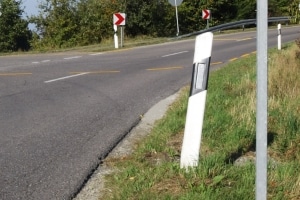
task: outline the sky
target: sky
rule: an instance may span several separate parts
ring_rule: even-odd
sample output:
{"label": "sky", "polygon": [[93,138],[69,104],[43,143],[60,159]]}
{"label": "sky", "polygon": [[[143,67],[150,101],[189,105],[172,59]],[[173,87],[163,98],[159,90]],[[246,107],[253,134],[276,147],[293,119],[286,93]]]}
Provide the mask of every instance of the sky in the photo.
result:
{"label": "sky", "polygon": [[[21,10],[22,9],[24,10],[23,17],[26,18],[27,16],[38,15],[38,7],[40,0],[22,0]],[[35,30],[35,26],[33,24],[29,24],[29,29],[34,30]]]}
{"label": "sky", "polygon": [[22,0],[22,7],[20,8],[24,8],[24,15],[26,16],[37,15],[38,13],[38,6],[40,1],[38,0]]}

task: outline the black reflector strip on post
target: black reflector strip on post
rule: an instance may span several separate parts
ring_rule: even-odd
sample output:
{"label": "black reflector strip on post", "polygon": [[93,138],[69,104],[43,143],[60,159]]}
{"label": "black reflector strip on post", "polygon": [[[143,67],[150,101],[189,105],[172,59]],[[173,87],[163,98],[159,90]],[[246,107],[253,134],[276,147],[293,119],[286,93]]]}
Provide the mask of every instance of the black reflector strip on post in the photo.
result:
{"label": "black reflector strip on post", "polygon": [[207,59],[200,63],[194,63],[193,68],[193,75],[191,85],[190,96],[194,95],[204,90],[207,90],[208,84],[209,70],[210,62],[210,58]]}

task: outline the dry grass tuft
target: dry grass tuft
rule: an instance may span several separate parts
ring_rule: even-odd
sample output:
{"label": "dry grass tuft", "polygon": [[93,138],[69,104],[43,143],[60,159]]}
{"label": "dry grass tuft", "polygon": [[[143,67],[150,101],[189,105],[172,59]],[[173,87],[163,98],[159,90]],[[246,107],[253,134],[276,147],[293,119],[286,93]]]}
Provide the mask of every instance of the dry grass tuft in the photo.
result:
{"label": "dry grass tuft", "polygon": [[168,193],[172,195],[172,197],[174,197],[178,196],[183,193],[184,189],[184,186],[188,184],[187,183],[186,179],[182,176],[175,177],[177,178],[164,179],[159,182],[155,184],[151,187],[151,191],[157,194],[164,194]]}
{"label": "dry grass tuft", "polygon": [[299,200],[300,198],[300,175],[292,190],[292,194],[291,192],[292,195],[290,197],[291,200]]}
{"label": "dry grass tuft", "polygon": [[249,130],[251,126],[252,127],[253,127],[253,123],[252,116],[255,111],[256,107],[256,89],[255,91],[256,85],[254,81],[250,79],[249,73],[248,75],[247,73],[235,87],[236,89],[234,90],[239,91],[240,95],[236,97],[240,99],[238,100],[236,105],[234,105],[230,111],[231,116],[232,116],[240,122],[244,122]]}
{"label": "dry grass tuft", "polygon": [[167,141],[167,146],[169,146],[173,148],[175,152],[177,152],[179,155],[181,151],[182,143],[183,136],[184,134],[182,130],[181,132],[180,132],[172,137],[171,136],[170,140]]}
{"label": "dry grass tuft", "polygon": [[300,79],[300,61],[295,58],[295,52],[297,48],[295,44],[292,48],[292,50],[286,51],[283,50],[280,54],[276,54],[271,56],[269,64],[269,94],[271,98],[276,97],[280,99],[292,98],[293,99],[297,98],[300,94],[300,84],[298,80]]}

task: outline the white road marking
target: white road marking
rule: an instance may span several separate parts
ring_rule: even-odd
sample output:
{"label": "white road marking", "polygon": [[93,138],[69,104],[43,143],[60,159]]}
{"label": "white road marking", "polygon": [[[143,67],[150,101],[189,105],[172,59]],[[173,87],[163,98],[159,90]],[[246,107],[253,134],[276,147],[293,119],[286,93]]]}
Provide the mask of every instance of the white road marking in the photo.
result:
{"label": "white road marking", "polygon": [[236,42],[246,41],[247,40],[251,40],[253,38],[244,38],[242,39],[236,40]]}
{"label": "white road marking", "polygon": [[95,53],[93,54],[89,54],[92,56],[101,55],[105,53]]}
{"label": "white road marking", "polygon": [[41,62],[32,62],[32,64],[39,64]]}
{"label": "white road marking", "polygon": [[66,60],[74,59],[83,57],[81,56],[73,56],[75,57],[71,57],[63,58]]}
{"label": "white road marking", "polygon": [[44,60],[40,62],[47,63],[45,62],[50,62],[50,60]]}
{"label": "white road marking", "polygon": [[74,75],[63,77],[51,80],[46,81],[43,83],[49,83],[58,81],[67,79],[80,76],[85,75],[90,73],[88,72],[84,72],[86,73],[82,73]]}
{"label": "white road marking", "polygon": [[179,52],[175,53],[162,56],[163,57],[167,57],[176,55],[186,53],[189,51],[181,51],[183,52]]}

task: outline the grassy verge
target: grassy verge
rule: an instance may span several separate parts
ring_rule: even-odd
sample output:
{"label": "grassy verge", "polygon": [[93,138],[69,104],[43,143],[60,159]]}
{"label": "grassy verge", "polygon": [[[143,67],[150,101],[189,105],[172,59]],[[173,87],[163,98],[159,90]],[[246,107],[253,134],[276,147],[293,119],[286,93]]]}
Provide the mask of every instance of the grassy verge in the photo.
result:
{"label": "grassy verge", "polygon": [[[129,48],[139,46],[155,44],[162,43],[169,41],[169,40],[170,39],[161,37],[162,38],[155,38],[148,36],[140,36],[133,38],[127,38],[129,37],[124,38],[123,43],[123,47],[121,47],[121,38],[119,35],[119,49],[125,48]],[[70,48],[61,50],[59,49],[55,51],[78,51],[95,52],[99,52],[116,50],[114,42],[113,37],[111,38],[105,39],[99,44],[85,46]]]}
{"label": "grassy verge", "polygon": [[[164,118],[158,122],[150,135],[142,142],[138,146],[134,154],[125,158],[114,160],[107,160],[105,164],[118,168],[116,172],[106,177],[106,188],[109,188],[101,199],[211,199],[255,199],[255,124],[256,102],[256,55],[236,61],[221,69],[211,73],[208,92],[199,166],[195,170],[188,173],[179,167],[179,159],[184,128],[188,94],[188,86],[184,91],[179,99],[172,106]],[[296,57],[298,48],[295,44],[281,51],[272,51],[269,56],[269,102],[268,143],[269,164],[268,173],[268,199],[300,199],[300,99],[300,59]]]}
{"label": "grassy verge", "polygon": [[[58,48],[44,47],[40,47],[36,49],[33,49],[27,52],[20,51],[16,52],[0,53],[0,56],[13,55],[33,54],[40,53],[45,53],[66,52],[76,51],[87,52],[100,52],[116,50],[115,47],[113,37],[112,38],[104,39],[101,43],[92,45],[84,46],[77,46],[70,48]],[[159,38],[155,38],[148,36],[139,36],[134,38],[130,38],[126,37],[123,42],[123,47],[120,46],[121,41],[119,36],[119,49],[125,48],[123,49],[129,48],[146,45],[157,44],[166,42],[170,41],[170,38],[165,38],[163,37]]]}
{"label": "grassy verge", "polygon": [[[34,54],[39,53],[43,53],[66,52],[74,51],[91,52],[98,52],[111,51],[116,50],[115,47],[114,43],[113,34],[111,38],[107,38],[102,40],[101,43],[92,45],[84,46],[77,46],[69,48],[53,48],[45,46],[41,46],[31,50],[27,52],[20,51],[16,52],[10,52],[6,53],[0,52],[0,56],[13,55]],[[133,38],[127,37],[124,38],[123,43],[123,47],[121,47],[121,37],[119,32],[119,49],[123,49],[147,45],[156,44],[173,41],[178,40],[184,40],[189,39],[194,37],[178,39],[176,39],[175,36],[167,38],[168,37],[155,37],[157,38],[150,36],[138,36]],[[244,31],[240,28],[236,28],[238,29],[224,30],[221,32],[215,32],[215,35],[218,35],[238,32],[242,32]],[[248,28],[244,30],[247,31],[252,31],[256,29],[252,28]]]}

